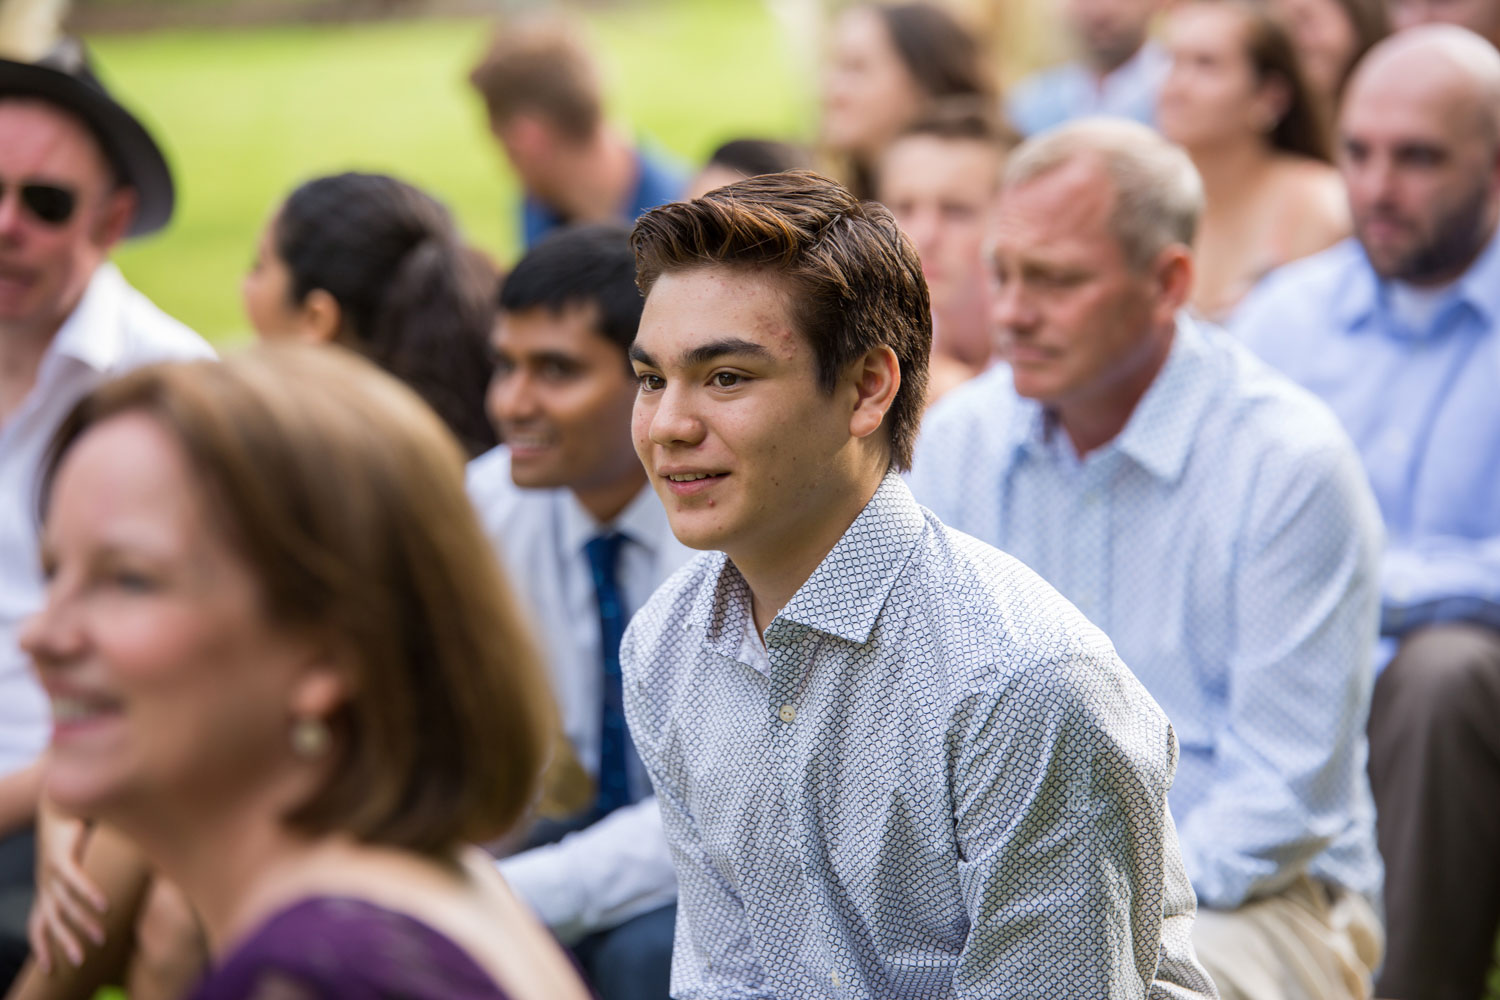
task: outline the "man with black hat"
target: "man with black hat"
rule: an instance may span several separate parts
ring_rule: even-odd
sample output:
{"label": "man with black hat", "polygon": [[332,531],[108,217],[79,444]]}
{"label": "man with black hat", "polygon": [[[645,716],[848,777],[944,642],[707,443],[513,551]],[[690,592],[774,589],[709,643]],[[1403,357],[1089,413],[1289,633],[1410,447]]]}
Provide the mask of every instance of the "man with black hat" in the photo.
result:
{"label": "man with black hat", "polygon": [[209,345],[131,288],[107,257],[118,240],[159,230],[170,218],[174,200],[172,178],[159,147],[135,118],[112,98],[93,75],[77,42],[65,41],[35,62],[0,58],[0,989],[8,983],[25,952],[24,923],[33,885],[35,812],[41,786],[36,761],[50,733],[51,711],[15,642],[20,623],[41,604],[43,585],[37,548],[35,475],[48,440],[73,403],[103,379],[149,361],[211,355]]}

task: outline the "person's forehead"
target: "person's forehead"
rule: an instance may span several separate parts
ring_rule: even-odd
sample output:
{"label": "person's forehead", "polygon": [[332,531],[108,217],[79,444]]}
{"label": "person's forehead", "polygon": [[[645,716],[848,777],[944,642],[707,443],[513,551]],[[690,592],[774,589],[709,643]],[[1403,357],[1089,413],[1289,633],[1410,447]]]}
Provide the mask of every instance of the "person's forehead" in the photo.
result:
{"label": "person's forehead", "polygon": [[1080,156],[1030,179],[1006,186],[1002,191],[995,217],[998,229],[1019,224],[1028,229],[1045,229],[1052,237],[1078,236],[1090,238],[1107,229],[1115,198],[1114,186],[1104,166],[1092,157]]}
{"label": "person's forehead", "polygon": [[624,352],[599,329],[601,310],[595,301],[579,301],[556,309],[543,305],[501,313],[494,324],[492,339],[497,346],[527,353],[559,352],[568,353],[594,352],[609,349]]}
{"label": "person's forehead", "polygon": [[1341,119],[1341,129],[1348,138],[1375,137],[1461,143],[1475,137],[1475,119],[1479,110],[1477,96],[1461,77],[1439,65],[1428,65],[1425,72],[1372,74],[1358,79],[1346,100]]}
{"label": "person's forehead", "polygon": [[649,351],[659,348],[668,355],[657,359],[663,363],[676,362],[670,354],[689,351],[700,345],[734,339],[760,342],[778,354],[796,351],[798,340],[791,318],[793,290],[785,280],[762,268],[713,265],[665,272],[656,280],[647,299],[636,343]]}
{"label": "person's forehead", "polygon": [[991,181],[998,186],[1003,155],[991,144],[979,139],[951,138],[928,135],[913,135],[897,140],[887,152],[882,165],[880,182],[882,188],[915,188],[928,189],[953,183],[955,179]]}
{"label": "person's forehead", "polygon": [[29,161],[51,169],[70,167],[77,169],[100,170],[106,169],[105,157],[98,141],[82,121],[67,111],[49,103],[32,98],[0,95],[0,154],[16,161]]}

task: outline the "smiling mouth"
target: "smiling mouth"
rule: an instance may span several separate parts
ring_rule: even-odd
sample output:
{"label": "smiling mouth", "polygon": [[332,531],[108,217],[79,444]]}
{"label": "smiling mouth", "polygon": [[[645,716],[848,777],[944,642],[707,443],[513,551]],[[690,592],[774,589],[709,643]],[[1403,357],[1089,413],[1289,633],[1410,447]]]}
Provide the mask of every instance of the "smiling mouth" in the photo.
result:
{"label": "smiling mouth", "polygon": [[673,482],[686,483],[707,479],[722,478],[726,473],[684,473],[680,474],[670,474],[664,477]]}
{"label": "smiling mouth", "polygon": [[61,727],[72,727],[119,714],[122,709],[120,703],[112,699],[101,697],[93,697],[58,695],[51,699],[52,716],[55,724]]}

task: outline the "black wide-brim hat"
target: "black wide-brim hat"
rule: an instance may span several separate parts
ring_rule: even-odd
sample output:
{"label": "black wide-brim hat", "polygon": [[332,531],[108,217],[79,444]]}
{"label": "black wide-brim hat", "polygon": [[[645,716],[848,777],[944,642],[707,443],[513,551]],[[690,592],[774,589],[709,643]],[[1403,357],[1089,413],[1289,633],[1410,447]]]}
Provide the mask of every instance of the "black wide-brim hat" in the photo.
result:
{"label": "black wide-brim hat", "polygon": [[138,204],[127,236],[140,236],[162,229],[171,218],[175,201],[174,183],[163,153],[148,131],[131,113],[111,97],[92,70],[83,46],[74,39],[64,39],[38,61],[29,63],[0,58],[0,97],[19,96],[34,97],[56,105],[80,118],[94,134],[121,181],[135,190]]}

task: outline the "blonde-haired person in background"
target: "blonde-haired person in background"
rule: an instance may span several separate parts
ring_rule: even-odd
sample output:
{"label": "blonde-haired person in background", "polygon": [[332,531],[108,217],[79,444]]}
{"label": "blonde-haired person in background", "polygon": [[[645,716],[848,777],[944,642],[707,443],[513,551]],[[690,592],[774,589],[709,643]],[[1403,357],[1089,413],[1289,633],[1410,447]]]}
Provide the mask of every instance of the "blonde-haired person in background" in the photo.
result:
{"label": "blonde-haired person in background", "polygon": [[927,416],[910,479],[916,496],[947,523],[1013,555],[1058,589],[1099,628],[1171,719],[1182,748],[1169,802],[1198,903],[1192,943],[1222,996],[1234,1000],[1361,1000],[1379,958],[1380,927],[1373,903],[1381,888],[1363,727],[1369,705],[1378,589],[1379,516],[1355,453],[1328,407],[1253,357],[1226,332],[1183,314],[1193,276],[1192,242],[1203,196],[1188,156],[1140,123],[1096,118],[1036,136],[1013,152],[990,229],[999,364],[939,403]]}

